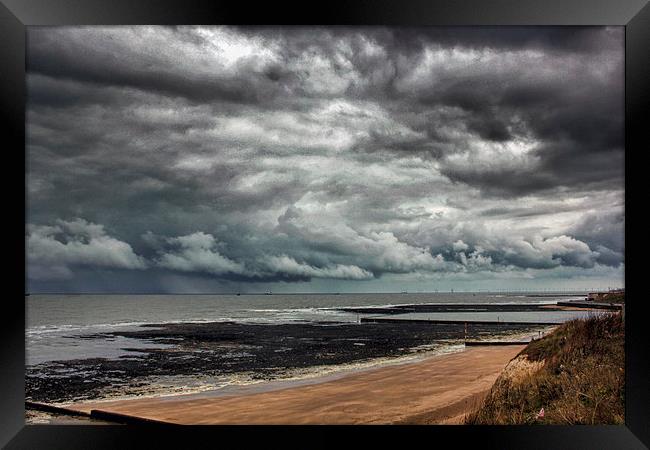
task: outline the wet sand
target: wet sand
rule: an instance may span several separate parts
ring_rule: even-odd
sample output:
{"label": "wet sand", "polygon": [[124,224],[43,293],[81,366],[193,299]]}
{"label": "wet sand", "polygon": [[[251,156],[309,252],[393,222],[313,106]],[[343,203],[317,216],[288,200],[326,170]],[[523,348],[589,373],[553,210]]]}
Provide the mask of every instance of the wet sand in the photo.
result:
{"label": "wet sand", "polygon": [[368,370],[320,383],[291,387],[251,394],[230,396],[202,394],[200,398],[193,396],[176,396],[90,403],[71,404],[70,408],[87,413],[96,410],[133,417],[179,424],[387,424],[396,423],[409,424],[462,423],[464,415],[478,405],[507,363],[523,349],[524,345],[473,347],[457,353],[434,356],[423,361]]}

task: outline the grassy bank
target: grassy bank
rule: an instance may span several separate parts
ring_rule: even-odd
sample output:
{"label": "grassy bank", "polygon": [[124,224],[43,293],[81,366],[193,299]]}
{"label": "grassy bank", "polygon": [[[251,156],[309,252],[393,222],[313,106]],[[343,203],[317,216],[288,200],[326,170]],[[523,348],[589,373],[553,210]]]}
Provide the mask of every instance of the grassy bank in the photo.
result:
{"label": "grassy bank", "polygon": [[625,303],[625,294],[620,292],[610,292],[612,293],[608,293],[602,294],[598,300],[600,302],[616,303],[620,304]]}
{"label": "grassy bank", "polygon": [[[478,410],[468,415],[466,424],[624,424],[624,328],[621,315],[617,314],[601,314],[590,318],[571,321],[560,326],[554,332],[539,340],[531,342],[505,369]],[[544,407],[543,417],[539,412]]]}

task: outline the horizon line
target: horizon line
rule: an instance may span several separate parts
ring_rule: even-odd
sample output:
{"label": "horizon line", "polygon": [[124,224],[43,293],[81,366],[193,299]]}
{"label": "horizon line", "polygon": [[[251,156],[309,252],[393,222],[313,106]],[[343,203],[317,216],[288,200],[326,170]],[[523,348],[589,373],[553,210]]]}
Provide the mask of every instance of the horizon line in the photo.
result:
{"label": "horizon line", "polygon": [[103,292],[37,292],[25,293],[24,296],[39,295],[263,295],[267,296],[274,295],[357,295],[380,294],[396,294],[400,295],[417,294],[450,294],[473,293],[547,293],[551,294],[556,293],[582,293],[610,291],[625,289],[624,287],[615,287],[606,289],[599,288],[587,289],[540,289],[542,290],[528,289],[496,290],[472,290],[468,291],[456,290],[424,291],[396,291],[352,292],[250,292],[143,292],[111,292],[107,293]]}

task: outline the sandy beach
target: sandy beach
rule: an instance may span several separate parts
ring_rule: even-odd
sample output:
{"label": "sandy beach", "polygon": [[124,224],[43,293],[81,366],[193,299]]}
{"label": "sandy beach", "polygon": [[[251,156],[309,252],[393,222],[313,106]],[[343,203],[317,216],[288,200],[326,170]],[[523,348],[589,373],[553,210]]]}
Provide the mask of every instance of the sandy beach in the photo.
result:
{"label": "sandy beach", "polygon": [[230,395],[175,396],[74,404],[67,406],[71,409],[87,413],[93,410],[177,424],[445,424],[460,424],[467,412],[476,406],[487,393],[506,364],[523,349],[525,345],[470,347],[457,353],[434,356],[422,361],[372,369],[317,383],[243,395]]}

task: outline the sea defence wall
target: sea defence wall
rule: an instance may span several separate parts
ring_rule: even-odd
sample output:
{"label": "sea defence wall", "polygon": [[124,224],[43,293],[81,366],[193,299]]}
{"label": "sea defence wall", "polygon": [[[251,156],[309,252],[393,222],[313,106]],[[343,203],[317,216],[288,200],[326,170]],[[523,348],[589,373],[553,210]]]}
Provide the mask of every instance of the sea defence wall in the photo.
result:
{"label": "sea defence wall", "polygon": [[622,309],[622,305],[613,303],[606,303],[590,301],[560,301],[556,303],[559,306],[573,307],[580,308],[596,309],[613,310],[617,311]]}
{"label": "sea defence wall", "polygon": [[385,322],[392,323],[419,323],[442,324],[459,324],[457,325],[470,324],[497,325],[521,325],[525,326],[552,325],[559,325],[564,322],[538,321],[497,321],[475,320],[455,320],[433,319],[407,319],[387,317],[367,317],[360,319],[360,322],[379,323]]}

